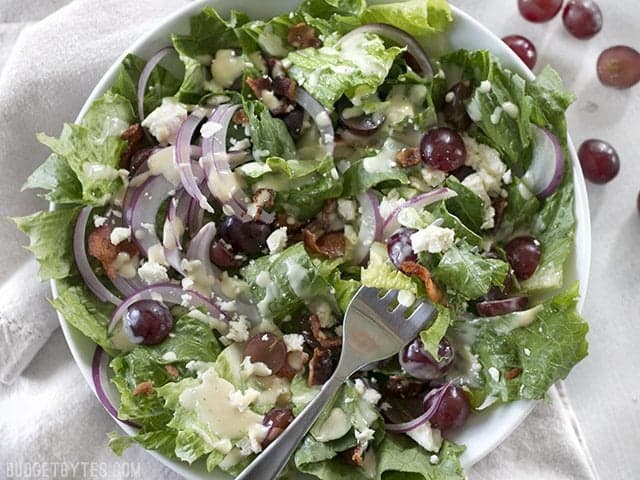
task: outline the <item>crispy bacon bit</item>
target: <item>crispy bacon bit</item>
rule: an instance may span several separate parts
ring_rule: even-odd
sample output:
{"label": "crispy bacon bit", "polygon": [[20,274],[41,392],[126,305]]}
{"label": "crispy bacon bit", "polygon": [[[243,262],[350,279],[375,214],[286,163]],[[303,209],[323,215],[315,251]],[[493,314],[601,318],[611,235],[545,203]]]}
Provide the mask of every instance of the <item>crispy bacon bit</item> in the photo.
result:
{"label": "crispy bacon bit", "polygon": [[295,101],[296,95],[296,90],[297,86],[295,81],[283,76],[278,76],[273,79],[273,91],[278,95],[286,97],[288,99]]}
{"label": "crispy bacon bit", "polygon": [[232,118],[232,120],[235,124],[240,125],[244,125],[249,123],[249,119],[247,115],[243,109],[238,109],[234,114]]}
{"label": "crispy bacon bit", "polygon": [[421,155],[418,148],[404,148],[397,153],[396,157],[396,161],[399,166],[405,168],[414,166],[419,164],[422,160]]}
{"label": "crispy bacon bit", "polygon": [[406,261],[401,264],[401,271],[408,275],[416,275],[424,282],[426,290],[430,300],[434,303],[440,303],[442,300],[442,293],[431,277],[429,270],[425,267],[413,261]]}
{"label": "crispy bacon bit", "polygon": [[516,367],[511,369],[504,372],[504,378],[508,380],[509,380],[513,379],[517,377],[522,373],[522,369],[518,367]]}
{"label": "crispy bacon bit", "polygon": [[321,348],[320,347],[314,349],[312,357],[309,364],[308,386],[323,385],[331,376],[334,369],[334,363],[332,354],[329,349]]}
{"label": "crispy bacon bit", "polygon": [[332,232],[323,234],[320,238],[317,238],[316,234],[307,229],[303,229],[303,236],[305,247],[312,252],[325,257],[332,258],[339,258],[345,255],[346,242],[345,237],[343,232]]}
{"label": "crispy bacon bit", "polygon": [[275,194],[274,190],[263,188],[257,190],[254,194],[252,198],[252,202],[261,207],[266,209],[271,208],[274,204]]}
{"label": "crispy bacon bit", "polygon": [[262,92],[266,90],[273,90],[273,83],[270,77],[264,76],[259,78],[252,78],[250,77],[246,79],[246,82],[249,86],[254,94],[258,99],[262,97]]}
{"label": "crispy bacon bit", "polygon": [[338,336],[332,337],[328,337],[322,329],[320,323],[319,317],[313,313],[309,318],[311,329],[313,336],[320,346],[327,349],[332,349],[341,347],[342,343],[342,338]]}
{"label": "crispy bacon bit", "polygon": [[117,245],[113,245],[110,240],[111,232],[111,226],[104,225],[91,232],[88,238],[88,253],[92,256],[100,261],[109,278],[114,279],[116,274],[113,264],[119,253],[123,252],[127,253],[132,257],[138,254],[137,248],[130,241],[123,241]]}
{"label": "crispy bacon bit", "polygon": [[[246,82],[250,87],[254,94],[258,99],[262,100],[266,93],[270,93],[272,96],[275,92],[275,86],[273,80],[268,77],[264,76],[260,78],[247,78]],[[269,111],[276,116],[280,116],[290,112],[295,108],[286,97],[284,98],[277,99],[277,105],[270,105]],[[280,83],[281,89],[285,92],[287,91],[284,83]]]}
{"label": "crispy bacon bit", "polygon": [[124,150],[121,154],[120,161],[120,168],[129,169],[132,156],[139,150],[141,149],[144,135],[144,129],[137,123],[131,125],[122,133],[121,138],[127,142],[126,148]]}
{"label": "crispy bacon bit", "polygon": [[153,381],[146,381],[139,384],[132,390],[132,394],[135,396],[145,395],[146,396],[151,396],[153,392]]}
{"label": "crispy bacon bit", "polygon": [[320,48],[322,45],[322,41],[317,36],[314,28],[302,22],[289,27],[288,34],[288,41],[290,45],[298,49],[311,47],[316,48]]}
{"label": "crispy bacon bit", "polygon": [[285,362],[284,366],[278,370],[275,374],[276,376],[281,378],[285,378],[290,381],[294,378],[297,372],[294,368],[290,366],[288,362]]}
{"label": "crispy bacon bit", "polygon": [[355,466],[362,467],[364,460],[364,456],[365,450],[362,445],[358,445],[341,453],[343,460],[350,464]]}
{"label": "crispy bacon bit", "polygon": [[174,378],[176,378],[179,376],[179,372],[177,368],[175,366],[168,364],[166,366],[165,364],[165,369],[170,376]]}

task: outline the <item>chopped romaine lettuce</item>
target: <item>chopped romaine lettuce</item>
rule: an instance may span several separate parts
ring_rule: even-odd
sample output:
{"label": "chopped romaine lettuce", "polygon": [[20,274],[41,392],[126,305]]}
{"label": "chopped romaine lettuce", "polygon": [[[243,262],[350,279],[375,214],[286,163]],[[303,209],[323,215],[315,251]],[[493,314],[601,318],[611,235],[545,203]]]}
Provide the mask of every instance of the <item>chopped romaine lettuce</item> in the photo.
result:
{"label": "chopped romaine lettuce", "polygon": [[354,16],[358,17],[363,13],[366,7],[366,0],[306,0],[298,7],[297,12],[303,14],[324,19],[329,19],[335,15]]}
{"label": "chopped romaine lettuce", "polygon": [[484,203],[482,199],[459,181],[456,177],[448,176],[445,182],[446,187],[456,192],[456,196],[451,198],[446,201],[446,206],[449,211],[463,222],[463,224],[477,234],[481,232],[481,228],[484,220]]}
{"label": "chopped romaine lettuce", "polygon": [[435,359],[439,359],[440,357],[438,352],[440,343],[452,322],[452,318],[451,311],[447,308],[440,305],[436,305],[439,314],[431,325],[420,333],[420,338],[422,341],[425,351],[429,352]]}
{"label": "chopped romaine lettuce", "polygon": [[498,232],[498,237],[507,239],[515,232],[522,229],[526,230],[529,229],[540,208],[540,202],[534,194],[519,177],[514,177],[511,184],[506,186],[507,195],[507,203]]}
{"label": "chopped romaine lettuce", "polygon": [[414,294],[418,293],[417,285],[411,278],[400,271],[392,264],[388,256],[387,250],[385,245],[377,242],[371,245],[369,262],[366,268],[362,268],[361,275],[361,279],[362,285],[372,288],[399,290],[407,290]]}
{"label": "chopped romaine lettuce", "polygon": [[273,118],[263,103],[256,101],[246,101],[244,104],[244,110],[249,119],[250,131],[254,154],[256,157],[256,152],[260,152],[259,157],[265,158],[270,156],[277,157],[283,157],[287,159],[294,158],[296,150],[294,143],[286,126],[282,120],[277,118]]}
{"label": "chopped romaine lettuce", "polygon": [[392,25],[405,31],[411,35],[418,37],[422,37],[429,34],[445,31],[453,20],[449,5],[446,0],[411,0],[403,2],[378,4],[368,6],[361,17],[364,23],[383,23]]}
{"label": "chopped romaine lettuce", "polygon": [[360,159],[352,164],[344,173],[344,186],[343,195],[347,197],[354,196],[366,191],[375,186],[382,184],[389,187],[409,184],[409,179],[406,173],[399,168],[391,167],[383,169],[367,169],[365,159]]}

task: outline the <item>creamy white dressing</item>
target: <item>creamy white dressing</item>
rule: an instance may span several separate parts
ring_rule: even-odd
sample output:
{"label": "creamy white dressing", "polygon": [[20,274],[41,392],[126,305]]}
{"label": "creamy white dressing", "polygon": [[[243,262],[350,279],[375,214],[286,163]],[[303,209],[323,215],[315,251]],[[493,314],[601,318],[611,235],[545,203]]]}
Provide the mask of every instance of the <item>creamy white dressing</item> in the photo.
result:
{"label": "creamy white dressing", "polygon": [[229,88],[242,74],[244,70],[244,61],[242,57],[237,55],[235,51],[231,49],[221,49],[216,52],[215,58],[212,62],[211,67],[211,71],[213,79],[217,84],[224,88]]}
{"label": "creamy white dressing", "polygon": [[363,159],[363,166],[366,171],[370,173],[385,172],[395,166],[395,160],[397,153],[406,146],[389,137],[384,143],[383,147],[377,155]]}
{"label": "creamy white dressing", "polygon": [[127,252],[119,252],[117,255],[115,260],[112,265],[117,274],[123,277],[128,279],[132,278],[136,276],[139,261],[139,257],[135,254],[132,258]]}
{"label": "creamy white dressing", "polygon": [[147,164],[149,168],[149,172],[153,175],[161,175],[169,182],[173,185],[176,186],[180,185],[180,173],[177,165],[174,159],[174,147],[168,147],[157,151],[150,156],[147,161]]}

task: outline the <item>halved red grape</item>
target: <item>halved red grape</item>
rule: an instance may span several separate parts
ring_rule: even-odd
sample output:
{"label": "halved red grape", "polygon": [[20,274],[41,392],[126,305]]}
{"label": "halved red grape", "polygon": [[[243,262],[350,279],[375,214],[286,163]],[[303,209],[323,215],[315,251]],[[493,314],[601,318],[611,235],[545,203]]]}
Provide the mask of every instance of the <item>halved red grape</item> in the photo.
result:
{"label": "halved red grape", "polygon": [[286,362],[287,354],[287,348],[283,341],[271,332],[266,332],[254,336],[248,340],[245,346],[244,353],[245,357],[249,357],[252,363],[263,362],[274,374],[282,369]]}
{"label": "halved red grape", "polygon": [[167,338],[173,327],[173,318],[168,308],[158,302],[151,300],[142,300],[131,305],[126,312],[124,320],[124,325],[125,331],[129,331],[132,336],[142,338],[141,344],[152,345],[158,344]]}
{"label": "halved red grape", "polygon": [[449,89],[445,97],[445,104],[443,108],[443,115],[446,122],[459,131],[467,130],[472,123],[472,121],[468,114],[464,103],[472,94],[473,90],[469,81],[463,81],[455,84]]}
{"label": "halved red grape", "polygon": [[440,378],[445,374],[453,362],[455,355],[454,349],[446,337],[443,337],[438,347],[438,353],[440,360],[438,361],[428,352],[424,348],[422,341],[418,336],[414,340],[402,349],[399,355],[400,363],[407,373],[416,378],[423,380],[432,380]]}
{"label": "halved red grape", "polygon": [[619,171],[620,166],[618,154],[614,148],[608,143],[604,141],[596,139],[590,139],[582,143],[579,149],[578,154],[583,173],[588,180],[594,183],[603,184],[608,182],[615,178]]}
{"label": "halved red grape", "polygon": [[541,256],[541,247],[539,242],[531,236],[520,236],[509,241],[505,247],[505,251],[508,261],[512,268],[517,279],[521,281],[528,279],[534,274],[539,264]]}
{"label": "halved red grape", "polygon": [[266,241],[272,231],[272,227],[259,221],[251,221],[245,222],[234,216],[230,216],[223,219],[219,226],[219,231],[222,238],[231,245],[236,253],[245,253],[250,255],[254,255],[260,253],[266,249]]}
{"label": "halved red grape", "polygon": [[588,39],[594,36],[601,30],[603,22],[602,12],[596,2],[592,0],[569,0],[563,11],[563,22],[567,30],[575,37],[581,39]]}
{"label": "halved red grape", "polygon": [[271,443],[282,433],[293,420],[294,417],[291,408],[274,408],[266,414],[263,420],[263,425],[269,428],[267,434],[262,442],[262,448],[266,448]]}
{"label": "halved red grape", "polygon": [[387,240],[387,249],[389,257],[392,263],[399,269],[404,261],[412,261],[417,262],[418,258],[413,250],[410,237],[416,230],[405,228],[401,228],[392,234]]}
{"label": "halved red grape", "polygon": [[477,311],[479,315],[487,317],[501,315],[517,311],[525,310],[528,305],[528,297],[516,296],[509,298],[490,300],[479,302],[475,305]]}
{"label": "halved red grape", "polygon": [[502,39],[518,56],[530,69],[533,69],[537,61],[537,51],[533,43],[525,37],[520,35],[509,35]]}
{"label": "halved red grape", "polygon": [[540,23],[548,21],[555,17],[560,10],[563,2],[562,0],[518,0],[518,5],[520,12],[524,18],[532,22]]}
{"label": "halved red grape", "polygon": [[444,127],[432,129],[425,133],[421,139],[420,148],[422,159],[430,167],[446,172],[450,172],[464,165],[466,158],[466,149],[463,141],[461,137],[455,130]]}
{"label": "halved red grape", "polygon": [[349,100],[345,97],[343,97],[336,103],[336,108],[340,122],[344,127],[356,135],[365,136],[370,136],[377,132],[379,128],[383,125],[386,120],[386,116],[383,114],[365,114],[363,113],[352,116],[347,114],[353,106]]}
{"label": "halved red grape", "polygon": [[[432,426],[444,431],[454,429],[463,426],[470,413],[470,403],[464,391],[459,387],[455,385],[449,385],[442,394],[439,406],[430,420]],[[427,395],[424,400],[424,411],[428,410],[438,395]]]}
{"label": "halved red grape", "polygon": [[223,241],[219,240],[213,242],[210,247],[210,260],[217,266],[224,269],[233,268],[238,266],[239,264],[233,253]]}
{"label": "halved red grape", "polygon": [[618,45],[604,50],[598,58],[597,65],[598,79],[605,85],[620,89],[630,88],[640,81],[640,53],[631,47]]}

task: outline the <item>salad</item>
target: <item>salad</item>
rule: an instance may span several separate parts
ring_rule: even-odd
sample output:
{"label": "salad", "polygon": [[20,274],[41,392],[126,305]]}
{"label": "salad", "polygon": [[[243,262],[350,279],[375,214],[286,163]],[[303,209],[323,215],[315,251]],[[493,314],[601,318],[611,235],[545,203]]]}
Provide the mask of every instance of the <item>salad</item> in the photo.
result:
{"label": "salad", "polygon": [[[40,264],[40,279],[55,279],[59,295],[51,302],[67,322],[96,343],[92,377],[100,400],[114,417],[137,428],[135,436],[110,435],[109,445],[118,454],[134,443],[174,458],[236,475],[289,425],[332,374],[340,354],[343,314],[359,286],[398,291],[397,302],[410,308],[428,300],[437,307],[437,316],[396,356],[370,366],[347,381],[298,448],[285,475],[302,472],[320,479],[466,478],[459,457],[465,449],[447,438],[475,412],[520,399],[540,399],[587,354],[587,325],[576,311],[577,285],[565,285],[564,274],[575,238],[574,194],[564,112],[573,99],[551,67],[529,82],[502,66],[489,52],[464,50],[428,55],[453,20],[445,0],[422,0],[367,6],[363,0],[305,0],[295,11],[267,20],[253,20],[234,10],[227,19],[208,7],[191,19],[191,33],[171,36],[171,44],[147,60],[131,54],[124,59],[112,88],[92,104],[79,124],[66,124],[59,138],[37,136],[53,153],[29,178],[25,187],[42,189],[55,208],[15,220]],[[169,56],[178,56],[184,68],[175,72],[160,65]],[[120,394],[113,399],[110,381]]]}

